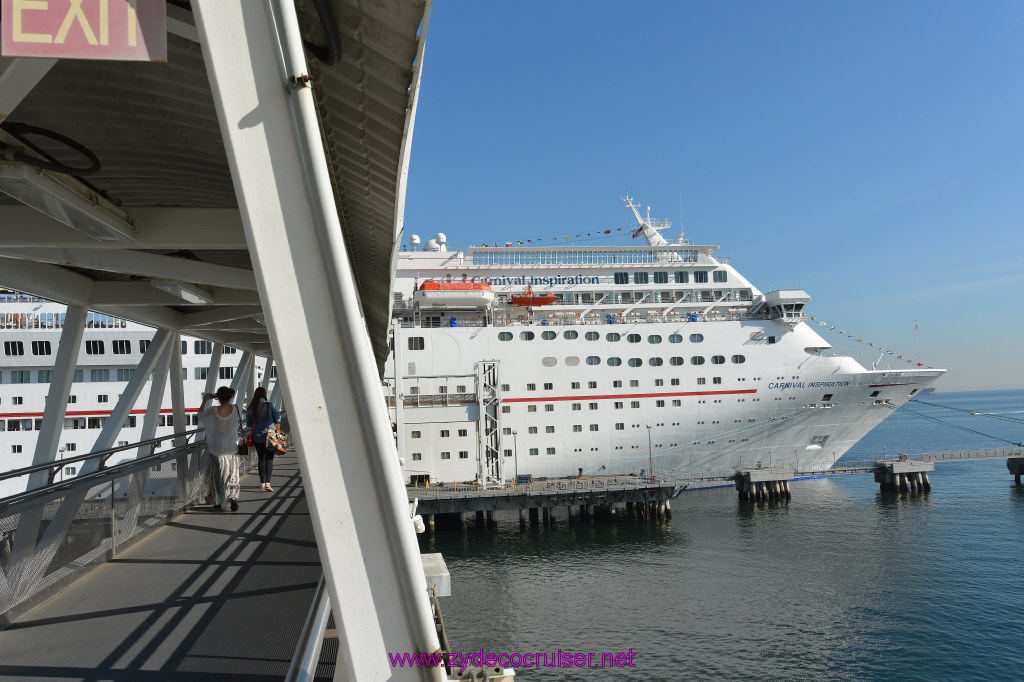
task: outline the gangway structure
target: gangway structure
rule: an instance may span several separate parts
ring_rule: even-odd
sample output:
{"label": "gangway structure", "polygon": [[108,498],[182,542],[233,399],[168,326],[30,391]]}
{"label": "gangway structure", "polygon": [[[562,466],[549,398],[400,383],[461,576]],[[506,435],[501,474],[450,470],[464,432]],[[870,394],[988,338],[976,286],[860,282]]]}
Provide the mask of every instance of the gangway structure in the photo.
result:
{"label": "gangway structure", "polygon": [[[386,350],[393,252],[401,231],[410,151],[431,1],[425,0],[166,0],[167,62],[0,57],[0,286],[67,304],[67,322],[61,336],[48,395],[68,396],[87,311],[97,311],[149,325],[158,330],[133,377],[167,376],[176,413],[193,397],[181,395],[179,335],[185,334],[271,358],[278,368],[280,399],[287,407],[300,470],[339,641],[337,679],[443,679],[441,669],[391,669],[387,652],[437,651],[438,641],[379,379]],[[25,528],[11,552],[4,583],[39,568],[83,503],[83,494],[69,494],[45,517],[46,532]],[[55,455],[68,403],[48,400],[30,475],[37,486]],[[130,383],[92,449],[108,450],[139,393]],[[85,40],[90,16],[82,4],[50,2],[71,17],[67,30]],[[89,476],[99,466],[96,458],[84,460],[83,473]],[[40,524],[41,516],[28,513],[19,523]],[[46,3],[13,4],[26,13]],[[137,4],[110,0],[109,7]]]}

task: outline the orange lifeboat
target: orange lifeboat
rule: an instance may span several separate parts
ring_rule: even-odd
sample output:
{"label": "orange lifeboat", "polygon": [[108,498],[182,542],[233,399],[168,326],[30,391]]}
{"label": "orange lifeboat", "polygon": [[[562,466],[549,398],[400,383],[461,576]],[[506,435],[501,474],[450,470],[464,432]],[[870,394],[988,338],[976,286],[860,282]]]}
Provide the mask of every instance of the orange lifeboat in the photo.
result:
{"label": "orange lifeboat", "polygon": [[551,293],[539,295],[535,294],[529,287],[522,295],[514,295],[509,299],[513,305],[526,306],[540,306],[552,304],[557,300],[557,296]]}
{"label": "orange lifeboat", "polygon": [[424,281],[415,293],[415,298],[421,307],[483,307],[489,305],[493,300],[494,294],[489,285],[485,283],[457,282],[438,282],[431,280]]}

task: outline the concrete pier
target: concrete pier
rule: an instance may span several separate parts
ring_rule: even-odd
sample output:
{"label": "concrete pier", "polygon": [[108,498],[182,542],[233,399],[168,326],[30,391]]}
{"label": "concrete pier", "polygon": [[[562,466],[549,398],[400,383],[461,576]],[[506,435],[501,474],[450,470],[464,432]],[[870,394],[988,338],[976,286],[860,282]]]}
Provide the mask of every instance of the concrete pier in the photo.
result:
{"label": "concrete pier", "polygon": [[748,501],[760,501],[790,499],[789,480],[795,476],[796,470],[773,467],[759,468],[744,469],[737,471],[734,477],[735,486],[740,500]]}
{"label": "concrete pier", "polygon": [[875,482],[880,483],[880,489],[884,491],[907,491],[917,493],[928,492],[932,488],[927,473],[934,471],[934,462],[915,460],[880,460],[875,463],[874,472]]}
{"label": "concrete pier", "polygon": [[1007,459],[1007,466],[1010,473],[1014,475],[1015,484],[1021,485],[1021,476],[1024,475],[1024,457],[1012,457]]}

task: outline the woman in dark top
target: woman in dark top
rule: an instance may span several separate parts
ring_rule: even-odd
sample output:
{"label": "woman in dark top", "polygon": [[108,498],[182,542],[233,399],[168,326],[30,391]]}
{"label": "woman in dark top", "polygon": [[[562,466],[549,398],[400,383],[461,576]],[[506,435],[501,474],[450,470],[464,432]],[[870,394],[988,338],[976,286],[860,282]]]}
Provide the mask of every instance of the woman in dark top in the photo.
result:
{"label": "woman in dark top", "polygon": [[266,388],[260,387],[254,391],[254,396],[245,413],[246,426],[252,429],[252,440],[258,456],[258,468],[262,490],[273,491],[270,484],[273,467],[274,453],[267,450],[266,445],[267,433],[272,424],[275,429],[279,428],[280,415],[277,409],[268,402]]}

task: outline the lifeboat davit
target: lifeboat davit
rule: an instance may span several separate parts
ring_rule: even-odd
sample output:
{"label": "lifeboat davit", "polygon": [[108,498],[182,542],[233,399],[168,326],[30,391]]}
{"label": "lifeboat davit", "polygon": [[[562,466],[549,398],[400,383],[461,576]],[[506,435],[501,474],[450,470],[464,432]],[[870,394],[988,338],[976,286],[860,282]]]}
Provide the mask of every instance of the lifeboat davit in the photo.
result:
{"label": "lifeboat davit", "polygon": [[493,302],[494,294],[489,285],[485,283],[455,282],[436,282],[432,280],[424,281],[415,293],[415,299],[421,307],[486,307]]}
{"label": "lifeboat davit", "polygon": [[549,293],[538,295],[528,288],[522,295],[514,295],[509,299],[513,305],[526,306],[540,306],[552,304],[558,299],[554,294]]}

